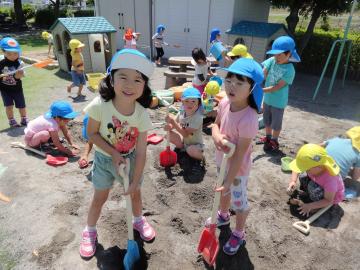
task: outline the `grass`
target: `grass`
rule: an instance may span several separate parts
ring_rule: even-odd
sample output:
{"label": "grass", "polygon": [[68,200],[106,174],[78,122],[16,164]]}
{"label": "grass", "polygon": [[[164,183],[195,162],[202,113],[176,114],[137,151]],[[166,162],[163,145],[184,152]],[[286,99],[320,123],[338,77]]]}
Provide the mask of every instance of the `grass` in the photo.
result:
{"label": "grass", "polygon": [[[45,113],[48,109],[53,101],[52,95],[51,91],[58,91],[60,85],[64,85],[64,94],[65,92],[65,85],[69,82],[66,80],[60,77],[56,74],[59,72],[58,69],[52,70],[41,69],[35,68],[29,68],[26,72],[26,77],[22,78],[25,99],[27,106],[28,118],[33,119],[40,115]],[[8,121],[4,109],[1,109],[0,114],[0,130],[8,129]],[[20,117],[16,108],[14,108],[14,112],[15,118],[19,120]]]}
{"label": "grass", "polygon": [[[10,256],[10,254],[5,250],[1,248],[0,249],[0,269],[5,270],[9,270],[13,269],[16,265],[16,260]],[[0,231],[0,241],[3,237],[3,236]]]}

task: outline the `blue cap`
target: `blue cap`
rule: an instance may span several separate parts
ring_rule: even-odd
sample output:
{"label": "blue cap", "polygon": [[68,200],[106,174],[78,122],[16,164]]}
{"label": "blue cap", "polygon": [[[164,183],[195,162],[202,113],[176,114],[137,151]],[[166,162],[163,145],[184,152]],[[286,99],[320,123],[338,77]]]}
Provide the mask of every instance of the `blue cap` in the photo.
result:
{"label": "blue cap", "polygon": [[215,37],[221,33],[219,29],[217,28],[213,28],[210,33],[210,43],[212,42],[217,38]]}
{"label": "blue cap", "polygon": [[157,27],[157,31],[156,29],[157,33],[159,33],[164,30],[165,30],[165,26],[163,24],[159,24]]}
{"label": "blue cap", "polygon": [[118,69],[122,68],[133,69],[138,71],[145,75],[146,77],[150,78],[153,73],[154,69],[153,65],[147,57],[142,53],[137,50],[133,49],[122,49],[113,56],[110,65],[107,70],[107,73],[110,74],[113,69]]}
{"label": "blue cap", "polygon": [[76,117],[79,113],[78,112],[74,112],[70,104],[71,103],[69,103],[65,101],[56,101],[51,104],[50,109],[45,115],[45,118],[50,118],[59,117],[63,118],[72,119]]}
{"label": "blue cap", "polygon": [[275,40],[272,45],[272,49],[266,52],[266,54],[276,55],[290,50],[291,56],[289,60],[291,62],[299,62],[301,61],[299,56],[295,48],[295,43],[293,39],[291,37],[287,36],[282,36],[275,39]]}
{"label": "blue cap", "polygon": [[227,68],[220,68],[222,69],[229,72],[236,74],[242,75],[252,79],[253,80],[255,84],[252,92],[258,111],[260,111],[263,97],[263,90],[261,86],[262,83],[264,79],[264,76],[263,71],[260,65],[255,60],[247,58],[239,58]]}
{"label": "blue cap", "polygon": [[11,52],[15,52],[20,53],[21,51],[21,49],[19,43],[14,39],[10,37],[5,37],[7,38],[3,38],[0,42],[0,47],[5,51]]}
{"label": "blue cap", "polygon": [[191,87],[188,88],[183,91],[183,93],[181,99],[184,100],[193,98],[196,99],[201,99],[201,95],[198,89]]}
{"label": "blue cap", "polygon": [[217,76],[214,76],[210,77],[209,81],[216,81],[219,85],[220,86],[221,86],[223,82],[221,77]]}

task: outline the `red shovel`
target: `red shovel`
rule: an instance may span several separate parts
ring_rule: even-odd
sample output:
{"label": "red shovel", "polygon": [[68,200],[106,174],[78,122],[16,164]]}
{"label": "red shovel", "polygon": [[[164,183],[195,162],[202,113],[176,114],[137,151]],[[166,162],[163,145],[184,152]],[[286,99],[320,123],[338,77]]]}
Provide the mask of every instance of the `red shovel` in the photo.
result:
{"label": "red shovel", "polygon": [[60,157],[62,156],[55,157],[49,154],[44,153],[35,149],[31,147],[27,146],[20,142],[12,142],[11,145],[12,147],[16,147],[24,149],[30,151],[39,155],[46,158],[47,165],[48,164],[53,166],[57,166],[66,164],[68,161],[68,157]]}
{"label": "red shovel", "polygon": [[[161,152],[160,155],[160,165],[163,167],[171,167],[175,165],[177,161],[177,156],[176,152],[172,151],[170,148],[170,131],[167,131],[167,139],[166,150]],[[169,107],[170,105],[166,100],[162,99],[162,102],[163,100],[165,106],[167,106],[168,112],[169,114]]]}
{"label": "red shovel", "polygon": [[[219,206],[221,193],[216,191],[213,205],[211,219],[211,223],[209,227],[204,228],[201,234],[199,243],[198,248],[198,252],[202,254],[205,261],[211,266],[214,264],[219,248],[219,244],[218,239],[215,232],[217,227],[216,222],[217,213]],[[216,183],[217,187],[221,186],[223,183],[226,167],[227,161],[233,154],[235,149],[235,145],[225,140],[224,139],[223,143],[230,148],[229,152],[223,154],[223,158],[221,163],[220,172]]]}

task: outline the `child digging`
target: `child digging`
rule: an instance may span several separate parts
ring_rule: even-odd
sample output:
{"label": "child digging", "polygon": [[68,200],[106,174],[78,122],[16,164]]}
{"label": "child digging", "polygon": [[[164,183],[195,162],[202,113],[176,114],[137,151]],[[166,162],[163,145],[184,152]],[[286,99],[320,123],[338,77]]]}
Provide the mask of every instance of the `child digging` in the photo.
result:
{"label": "child digging", "polygon": [[[76,112],[74,112],[71,106],[68,102],[60,101],[55,101],[51,106],[49,111],[44,115],[42,115],[33,120],[30,121],[24,131],[25,135],[25,142],[27,146],[34,147],[38,147],[43,143],[47,143],[51,137],[52,142],[59,151],[69,156],[74,156],[78,154],[79,147],[74,144],[66,126],[69,121],[75,118],[79,114]],[[63,146],[59,139],[58,133],[61,130],[65,138],[69,144],[73,149],[73,151]]]}
{"label": "child digging", "polygon": [[268,51],[267,54],[275,55],[261,63],[264,67],[264,73],[266,80],[264,90],[263,117],[265,126],[266,136],[260,139],[260,143],[264,143],[264,151],[277,151],[279,147],[278,139],[282,128],[283,114],[288,102],[289,85],[291,85],[295,76],[295,69],[291,61],[299,62],[300,58],[296,52],[294,40],[290,37],[286,36],[281,36],[275,40],[272,46],[272,50]]}
{"label": "child digging", "polygon": [[[212,129],[212,136],[216,149],[216,163],[219,169],[223,157],[223,153],[229,150],[223,142],[225,138],[236,146],[234,154],[228,161],[225,178],[222,186],[215,189],[216,192],[221,192],[220,207],[217,217],[217,226],[225,225],[230,223],[230,216],[229,209],[231,201],[232,208],[236,213],[236,226],[223,248],[224,253],[231,255],[235,255],[240,247],[245,244],[245,224],[249,211],[249,206],[247,198],[247,186],[251,165],[252,140],[256,135],[258,131],[258,127],[257,112],[260,110],[263,93],[261,85],[264,78],[261,67],[255,60],[243,58],[237,60],[227,68],[223,68],[227,73],[225,80],[225,85],[226,97],[219,103],[218,110],[218,114]],[[211,219],[208,219],[206,223],[209,224]]]}
{"label": "child digging", "polygon": [[123,195],[131,195],[134,219],[133,223],[134,229],[140,233],[140,237],[145,241],[152,241],[155,237],[155,231],[142,214],[141,184],[143,179],[143,171],[146,160],[147,138],[147,131],[152,128],[151,120],[146,110],[152,101],[151,91],[148,85],[149,79],[154,70],[153,64],[139,51],[132,49],[123,49],[114,55],[106,77],[101,81],[99,90],[100,94],[84,109],[89,116],[87,132],[89,139],[95,146],[94,164],[92,170],[92,181],[94,188],[94,194],[87,217],[87,223],[82,233],[82,239],[80,245],[80,256],[84,258],[90,258],[96,253],[97,237],[96,225],[101,213],[102,207],[107,200],[109,193],[114,181],[123,182],[119,174],[120,164],[125,163],[126,159],[130,159],[130,185]]}
{"label": "child digging", "polygon": [[76,39],[73,39],[69,41],[69,46],[71,50],[72,64],[71,68],[72,84],[67,87],[67,91],[70,95],[72,87],[78,87],[78,90],[77,97],[79,97],[83,96],[82,93],[83,86],[86,84],[84,70],[84,61],[82,53],[82,49],[86,45]]}
{"label": "child digging", "polygon": [[[28,119],[27,117],[25,100],[23,91],[21,78],[24,77],[24,71],[18,69],[22,68],[22,63],[19,58],[21,51],[20,44],[14,39],[9,37],[5,37],[0,42],[0,46],[4,54],[4,58],[0,62],[0,90],[7,117],[9,122],[10,127],[18,127],[20,126],[14,117],[13,106],[18,108],[21,118],[20,124],[25,127],[28,123]],[[12,74],[5,75],[10,72]]]}

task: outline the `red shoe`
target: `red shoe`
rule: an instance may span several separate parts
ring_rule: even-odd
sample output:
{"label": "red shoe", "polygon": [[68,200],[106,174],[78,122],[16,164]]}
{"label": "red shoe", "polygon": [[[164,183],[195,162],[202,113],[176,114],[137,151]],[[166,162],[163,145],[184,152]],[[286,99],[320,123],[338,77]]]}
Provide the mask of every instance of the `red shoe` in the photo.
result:
{"label": "red shoe", "polygon": [[269,143],[270,141],[270,140],[267,136],[263,136],[265,137],[262,137],[257,141],[256,142],[257,145]]}
{"label": "red shoe", "polygon": [[277,140],[275,140],[271,139],[269,143],[269,147],[270,146],[272,151],[276,151],[279,150],[279,144]]}

